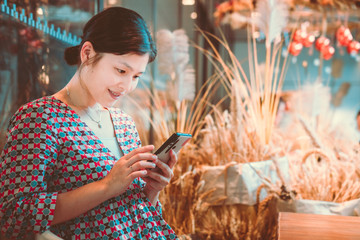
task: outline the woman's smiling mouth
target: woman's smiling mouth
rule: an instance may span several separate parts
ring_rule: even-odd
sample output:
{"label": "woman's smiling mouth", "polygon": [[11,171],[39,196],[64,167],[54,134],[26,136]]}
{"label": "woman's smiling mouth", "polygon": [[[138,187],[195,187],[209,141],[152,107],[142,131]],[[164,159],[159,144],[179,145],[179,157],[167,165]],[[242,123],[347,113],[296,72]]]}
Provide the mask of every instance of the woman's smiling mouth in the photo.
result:
{"label": "woman's smiling mouth", "polygon": [[121,96],[125,95],[126,94],[126,90],[119,91],[115,92],[109,89],[108,90],[112,98],[117,99]]}

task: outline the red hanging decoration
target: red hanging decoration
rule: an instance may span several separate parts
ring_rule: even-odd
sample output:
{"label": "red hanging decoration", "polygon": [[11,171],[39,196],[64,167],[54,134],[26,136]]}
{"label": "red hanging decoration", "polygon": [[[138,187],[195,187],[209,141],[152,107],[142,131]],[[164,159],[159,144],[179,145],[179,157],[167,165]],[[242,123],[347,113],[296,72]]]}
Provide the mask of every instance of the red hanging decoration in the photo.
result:
{"label": "red hanging decoration", "polygon": [[324,60],[330,60],[334,54],[335,52],[335,51],[334,47],[333,47],[329,45],[325,46],[324,45],[321,49],[321,51],[320,51],[322,56]]}
{"label": "red hanging decoration", "polygon": [[324,47],[326,47],[330,46],[330,40],[327,38],[323,36],[322,36],[318,38],[315,43],[315,47],[318,51],[322,51],[320,50]]}
{"label": "red hanging decoration", "polygon": [[298,56],[300,53],[303,47],[302,43],[293,41],[289,44],[289,53],[294,56]]}
{"label": "red hanging decoration", "polygon": [[300,43],[304,43],[302,42],[306,39],[307,35],[307,34],[304,30],[298,29],[294,32],[293,41]]}
{"label": "red hanging decoration", "polygon": [[351,41],[347,47],[347,52],[352,55],[354,55],[358,54],[358,53],[360,50],[360,43],[357,41],[352,41],[352,43]]}
{"label": "red hanging decoration", "polygon": [[309,47],[313,44],[315,40],[315,36],[311,34],[308,34],[305,30],[299,29],[298,29],[294,32],[293,41],[296,42],[300,43],[305,47]]}
{"label": "red hanging decoration", "polygon": [[350,29],[343,26],[341,26],[336,32],[336,37],[338,41],[341,46],[348,46],[353,39]]}
{"label": "red hanging decoration", "polygon": [[310,47],[315,41],[315,36],[311,34],[307,34],[306,38],[302,41],[304,42],[302,42],[304,47]]}

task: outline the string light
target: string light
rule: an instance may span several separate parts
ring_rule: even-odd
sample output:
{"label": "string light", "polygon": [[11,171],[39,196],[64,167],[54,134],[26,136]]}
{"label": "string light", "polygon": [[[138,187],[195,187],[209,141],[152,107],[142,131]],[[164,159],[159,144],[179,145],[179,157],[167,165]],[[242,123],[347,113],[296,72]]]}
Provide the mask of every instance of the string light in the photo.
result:
{"label": "string light", "polygon": [[190,15],[191,19],[197,19],[197,13],[196,12],[192,12]]}
{"label": "string light", "polygon": [[185,5],[194,5],[195,4],[195,0],[182,0],[182,4]]}

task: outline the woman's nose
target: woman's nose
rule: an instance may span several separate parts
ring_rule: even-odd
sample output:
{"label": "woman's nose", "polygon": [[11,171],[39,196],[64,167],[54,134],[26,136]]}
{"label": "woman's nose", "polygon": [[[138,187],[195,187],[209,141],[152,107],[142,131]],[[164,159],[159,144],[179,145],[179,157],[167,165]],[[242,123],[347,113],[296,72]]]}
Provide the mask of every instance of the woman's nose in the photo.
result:
{"label": "woman's nose", "polygon": [[120,84],[122,88],[129,89],[130,85],[131,87],[132,82],[132,78],[128,76],[125,76],[118,81],[119,86]]}

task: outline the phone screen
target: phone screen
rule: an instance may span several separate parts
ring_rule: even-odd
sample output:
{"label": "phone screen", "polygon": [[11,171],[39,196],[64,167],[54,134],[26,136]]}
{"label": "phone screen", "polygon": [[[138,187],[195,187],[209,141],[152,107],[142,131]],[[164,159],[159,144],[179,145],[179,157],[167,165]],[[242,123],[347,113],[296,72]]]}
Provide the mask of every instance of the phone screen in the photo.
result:
{"label": "phone screen", "polygon": [[166,163],[170,158],[170,150],[173,148],[174,152],[178,153],[181,148],[190,140],[192,136],[191,134],[181,133],[174,133],[167,139],[155,153],[161,161],[165,162]]}

